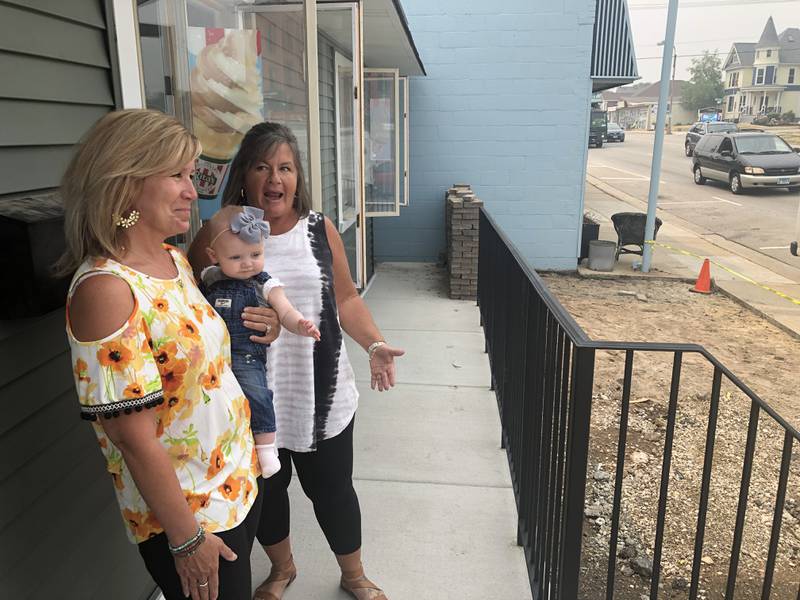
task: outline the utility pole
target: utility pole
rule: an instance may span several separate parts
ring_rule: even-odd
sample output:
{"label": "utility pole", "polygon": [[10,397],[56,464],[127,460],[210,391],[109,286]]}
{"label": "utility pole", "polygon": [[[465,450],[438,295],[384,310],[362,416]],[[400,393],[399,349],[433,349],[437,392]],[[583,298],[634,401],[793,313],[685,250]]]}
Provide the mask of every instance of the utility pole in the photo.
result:
{"label": "utility pole", "polygon": [[[668,136],[672,134],[672,122],[673,108],[673,98],[675,82],[676,70],[677,52],[675,48],[673,48],[672,77],[671,76],[670,88],[668,112],[667,131]],[[665,46],[665,40],[657,43],[658,46]]]}
{"label": "utility pole", "polygon": [[642,272],[649,272],[652,258],[652,244],[646,242],[653,240],[654,236],[656,213],[662,158],[668,94],[670,69],[670,58],[673,54],[677,18],[678,0],[669,0],[666,32],[664,40],[664,51],[662,63],[658,108],[655,135],[648,201],[648,209],[645,230],[645,242],[643,251]]}
{"label": "utility pole", "polygon": [[667,134],[672,135],[672,120],[674,107],[673,102],[674,89],[675,83],[676,68],[677,52],[673,47],[673,52],[672,75],[670,86],[670,92],[669,109],[668,116],[669,116],[667,128]]}

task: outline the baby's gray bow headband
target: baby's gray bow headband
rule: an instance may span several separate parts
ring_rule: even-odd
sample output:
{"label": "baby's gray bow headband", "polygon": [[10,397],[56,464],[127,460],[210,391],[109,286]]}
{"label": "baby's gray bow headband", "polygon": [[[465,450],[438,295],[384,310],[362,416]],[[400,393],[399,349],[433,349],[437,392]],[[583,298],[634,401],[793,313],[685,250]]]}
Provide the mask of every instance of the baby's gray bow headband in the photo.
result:
{"label": "baby's gray bow headband", "polygon": [[270,228],[269,223],[263,220],[264,210],[255,207],[245,206],[243,212],[234,214],[231,219],[230,224],[230,230],[248,244],[259,243],[270,235]]}

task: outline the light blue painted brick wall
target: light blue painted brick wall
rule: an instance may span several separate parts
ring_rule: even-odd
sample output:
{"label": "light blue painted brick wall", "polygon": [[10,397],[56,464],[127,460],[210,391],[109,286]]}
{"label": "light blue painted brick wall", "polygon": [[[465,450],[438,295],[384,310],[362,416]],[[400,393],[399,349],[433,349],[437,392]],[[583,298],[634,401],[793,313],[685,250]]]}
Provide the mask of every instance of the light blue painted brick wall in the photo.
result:
{"label": "light blue painted brick wall", "polygon": [[437,261],[444,251],[444,193],[454,183],[470,183],[496,220],[535,268],[575,269],[585,174],[590,83],[589,77],[595,0],[402,0],[412,34],[429,76],[410,79],[410,206],[401,209],[401,216],[375,219],[375,256],[378,261]]}

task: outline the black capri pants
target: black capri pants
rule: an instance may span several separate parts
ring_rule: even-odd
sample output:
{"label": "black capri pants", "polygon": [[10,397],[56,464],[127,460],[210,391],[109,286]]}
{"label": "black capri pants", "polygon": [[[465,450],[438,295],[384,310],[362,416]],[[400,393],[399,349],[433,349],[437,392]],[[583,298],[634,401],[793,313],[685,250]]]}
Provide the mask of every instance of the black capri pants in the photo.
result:
{"label": "black capri pants", "polygon": [[[252,600],[250,555],[258,525],[264,493],[263,479],[258,477],[259,492],[244,521],[234,528],[223,532],[213,532],[229,547],[236,553],[237,559],[231,562],[219,557],[219,600]],[[137,545],[148,571],[161,590],[166,600],[185,600],[181,587],[180,579],[175,568],[174,559],[168,548],[168,540],[164,532]]]}
{"label": "black capri pants", "polygon": [[285,449],[279,449],[280,471],[265,481],[262,511],[257,538],[262,545],[269,546],[284,540],[290,533],[290,513],[288,487],[291,481],[293,461],[303,492],[312,501],[316,517],[332,551],[340,555],[350,554],[361,548],[361,518],[359,502],[352,483],[354,418],[343,431],[335,437],[319,442],[315,452],[296,452]]}

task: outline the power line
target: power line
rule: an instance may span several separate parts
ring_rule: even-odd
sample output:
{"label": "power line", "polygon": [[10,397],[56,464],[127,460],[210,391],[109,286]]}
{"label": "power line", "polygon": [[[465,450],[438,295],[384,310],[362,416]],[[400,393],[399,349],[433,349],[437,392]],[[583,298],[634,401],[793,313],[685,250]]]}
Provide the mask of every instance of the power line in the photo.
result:
{"label": "power line", "polygon": [[[701,57],[705,56],[705,53],[701,54],[677,54],[677,58],[684,58]],[[726,55],[730,53],[730,50],[723,51],[719,50],[716,50],[712,52],[708,50],[707,54],[717,56],[722,54]],[[757,50],[737,50],[737,55],[755,54]],[[663,56],[655,56],[653,57],[637,57],[637,60],[654,60],[656,59],[661,60]]]}
{"label": "power line", "polygon": [[[721,0],[718,2],[702,1],[688,2],[681,2],[680,9],[701,8],[710,8],[726,6],[762,5],[767,4],[797,3],[800,2],[800,0]],[[663,3],[649,4],[629,4],[630,11],[639,10],[665,9],[669,4]]]}
{"label": "power line", "polygon": [[[680,45],[683,46],[703,43],[724,42],[730,43],[730,37],[723,38],[700,40],[686,40],[676,41],[676,45]],[[640,44],[639,47],[655,47],[663,45],[659,43],[655,43],[653,44]]]}

